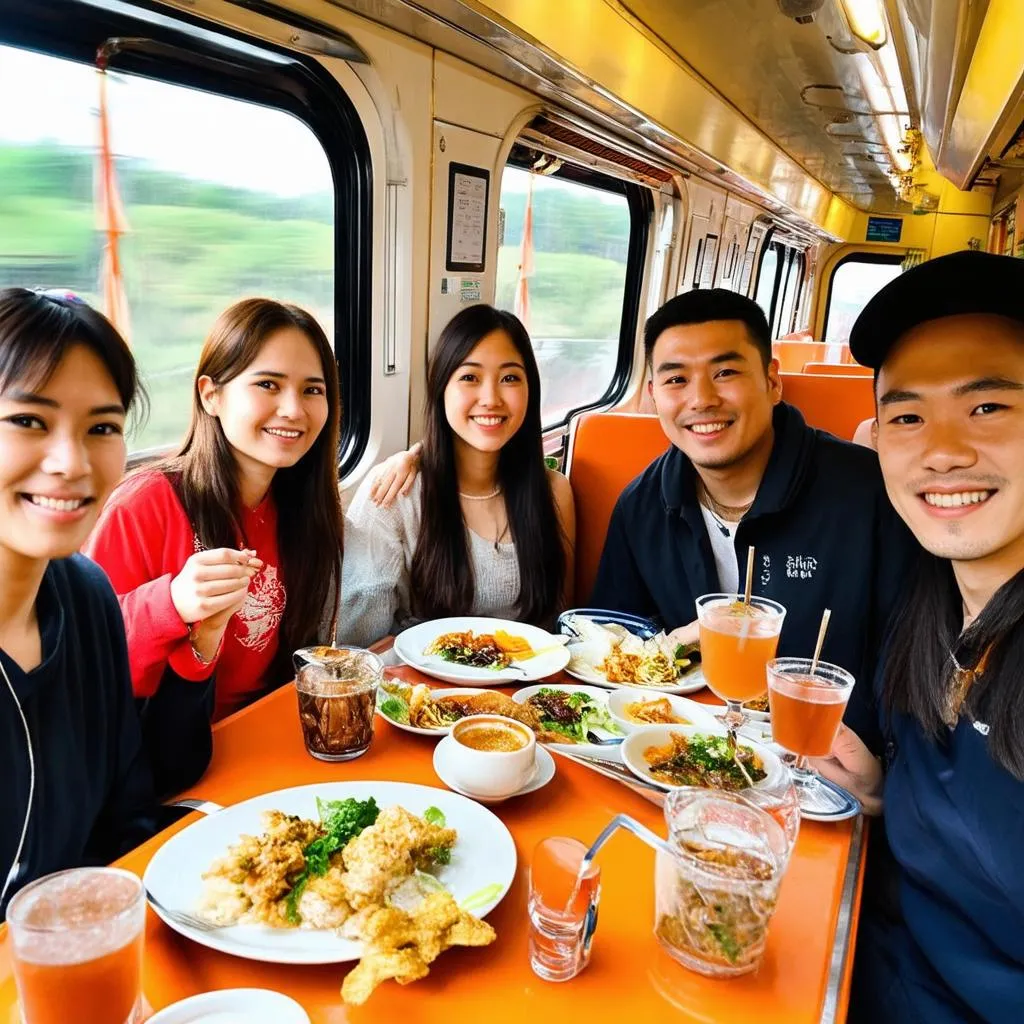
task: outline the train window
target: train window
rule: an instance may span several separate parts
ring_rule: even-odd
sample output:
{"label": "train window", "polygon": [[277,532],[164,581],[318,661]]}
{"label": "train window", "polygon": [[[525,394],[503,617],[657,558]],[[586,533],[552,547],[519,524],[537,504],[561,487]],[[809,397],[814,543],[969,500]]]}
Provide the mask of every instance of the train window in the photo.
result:
{"label": "train window", "polygon": [[762,249],[755,293],[755,300],[760,306],[771,323],[780,265],[781,248],[776,244],[769,244]]}
{"label": "train window", "polygon": [[[294,302],[311,310],[331,337],[334,331],[334,196],[330,162],[310,128],[292,114],[233,98],[142,77],[113,73],[108,75],[109,116],[119,190],[127,224],[119,247],[129,311],[129,338],[151,395],[151,415],[132,441],[133,450],[172,445],[181,439],[190,415],[192,377],[204,336],[220,311],[239,298],[256,294]],[[95,68],[69,60],[6,46],[0,48],[0,94],[33,96],[32,104],[8,104],[0,128],[0,285],[68,286],[101,306],[102,233],[93,206],[98,83]]]}
{"label": "train window", "polygon": [[[651,201],[649,193],[633,185],[566,165],[557,175],[536,174],[511,162],[503,171],[500,200],[505,219],[504,238],[498,255],[496,305],[517,312],[527,325],[538,361],[542,382],[542,421],[547,429],[564,422],[572,412],[612,400],[628,375],[639,302],[640,281]],[[528,201],[532,212],[532,253],[524,250],[524,223]]]}
{"label": "train window", "polygon": [[784,281],[778,319],[773,332],[773,337],[780,337],[795,330],[794,321],[798,297],[803,280],[804,270],[804,258],[803,254],[794,249],[788,249],[785,264]]}
{"label": "train window", "polygon": [[832,273],[829,285],[824,334],[824,341],[831,343],[846,344],[856,318],[871,298],[884,286],[900,274],[902,256],[862,253],[857,253],[846,257],[839,261]]}

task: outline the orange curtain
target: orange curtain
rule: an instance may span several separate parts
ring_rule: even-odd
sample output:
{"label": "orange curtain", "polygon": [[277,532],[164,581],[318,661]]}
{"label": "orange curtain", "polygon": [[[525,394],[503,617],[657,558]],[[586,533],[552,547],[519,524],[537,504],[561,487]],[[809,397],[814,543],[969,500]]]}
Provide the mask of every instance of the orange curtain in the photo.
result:
{"label": "orange curtain", "polygon": [[530,312],[529,279],[534,273],[533,207],[533,174],[530,175],[524,218],[520,258],[514,304],[515,315],[520,319],[528,331],[530,330]]}
{"label": "orange curtain", "polygon": [[106,70],[102,67],[98,70],[99,80],[99,143],[96,182],[96,205],[97,227],[104,235],[104,246],[101,263],[100,283],[103,311],[125,339],[130,341],[130,319],[120,251],[120,238],[129,228],[118,190],[113,150],[111,145]]}

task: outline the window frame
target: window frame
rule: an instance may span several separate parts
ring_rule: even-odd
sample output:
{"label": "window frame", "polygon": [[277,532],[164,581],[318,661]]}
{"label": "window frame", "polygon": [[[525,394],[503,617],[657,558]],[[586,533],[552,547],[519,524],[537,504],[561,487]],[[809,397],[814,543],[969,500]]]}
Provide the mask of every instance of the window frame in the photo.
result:
{"label": "window frame", "polygon": [[777,259],[774,278],[772,297],[769,310],[765,315],[770,327],[774,323],[778,304],[780,276],[785,255],[786,247],[780,242],[774,241],[775,227],[768,229],[763,239],[758,260],[757,272],[752,290],[755,303],[759,289],[764,261],[766,255],[770,248],[775,248]]}
{"label": "window frame", "polygon": [[[803,251],[791,245],[784,245],[784,251],[787,255],[786,262],[785,278],[781,283],[779,294],[778,315],[778,322],[773,324],[772,329],[773,340],[795,331],[794,323],[799,305],[800,295],[803,285],[803,277],[805,270],[805,260]],[[784,312],[791,277],[795,272],[800,276],[793,280],[793,300],[788,324],[782,323],[782,316]]]}
{"label": "window frame", "polygon": [[[836,262],[830,273],[826,297],[824,317],[822,326],[821,341],[828,343],[828,329],[833,293],[833,289],[836,275],[840,268],[849,263],[858,262],[867,264],[899,266],[905,258],[905,254],[854,251],[844,256]],[[837,341],[830,344],[843,344]]]}
{"label": "window frame", "polygon": [[[0,20],[0,43],[95,67],[96,50],[111,37],[140,37],[156,44],[147,50],[125,49],[112,62],[111,69],[257,104],[291,114],[309,127],[327,155],[334,182],[334,352],[338,367],[343,415],[338,455],[339,478],[354,469],[370,438],[372,367],[372,165],[368,140],[357,111],[338,81],[315,58],[148,0],[131,0],[133,8],[161,16],[161,23],[71,0],[50,0],[44,5],[26,5],[15,18]],[[289,62],[260,61],[256,55],[210,41],[211,34],[245,43],[252,48],[287,57]]]}
{"label": "window frame", "polygon": [[[624,397],[631,378],[636,345],[636,333],[640,313],[645,263],[654,210],[654,201],[650,190],[635,183],[565,161],[554,173],[546,176],[573,182],[604,191],[625,196],[630,216],[630,229],[616,365],[607,388],[599,398],[571,409],[558,421],[541,424],[544,434],[564,429],[571,420],[582,413],[611,405]],[[516,144],[509,155],[505,165],[529,171],[536,158],[523,144]]]}

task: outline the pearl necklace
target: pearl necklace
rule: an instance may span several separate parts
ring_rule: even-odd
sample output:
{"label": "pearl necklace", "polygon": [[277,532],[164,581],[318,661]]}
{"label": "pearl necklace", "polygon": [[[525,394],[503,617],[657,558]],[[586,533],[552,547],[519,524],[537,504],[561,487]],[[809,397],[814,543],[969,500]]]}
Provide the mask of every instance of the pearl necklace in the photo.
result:
{"label": "pearl necklace", "polygon": [[490,493],[483,495],[475,495],[469,494],[459,491],[459,496],[467,500],[476,501],[483,501],[492,499],[501,494],[502,490],[500,485]]}

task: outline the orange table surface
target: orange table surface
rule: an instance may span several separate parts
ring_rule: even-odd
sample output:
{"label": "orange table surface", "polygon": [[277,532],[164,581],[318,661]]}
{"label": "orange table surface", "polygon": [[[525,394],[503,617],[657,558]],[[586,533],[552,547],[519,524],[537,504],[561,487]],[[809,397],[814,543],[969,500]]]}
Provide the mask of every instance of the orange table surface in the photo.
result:
{"label": "orange table surface", "polygon": [[[533,975],[528,962],[527,877],[535,843],[551,835],[571,835],[589,845],[614,814],[624,812],[665,835],[661,809],[621,785],[557,756],[557,774],[546,788],[492,808],[514,837],[520,864],[510,892],[488,918],[499,938],[485,949],[446,951],[432,966],[428,978],[405,987],[385,981],[363,1007],[345,1007],[339,995],[340,982],[351,965],[305,966],[274,965],[232,957],[200,946],[175,933],[148,910],[143,989],[154,1010],[199,992],[232,987],[265,987],[288,994],[304,1006],[314,1024],[403,1020],[411,1024],[446,1024],[475,1017],[489,1022],[563,1020],[595,1021],[667,1019],[715,1024],[795,1024],[844,1020],[862,868],[861,820],[832,824],[804,822],[782,888],[763,963],[755,974],[722,982],[687,971],[663,951],[654,936],[654,852],[628,834],[616,835],[600,853],[602,895],[590,966],[567,984],[548,983]],[[433,741],[403,732],[378,717],[373,744],[364,757],[332,765],[310,758],[302,744],[294,688],[287,685],[215,727],[213,762],[203,779],[185,795],[228,805],[276,789],[321,782],[352,780],[402,781],[444,787],[432,769]],[[6,935],[0,942],[0,1022],[17,1021],[16,996]],[[191,816],[124,857],[119,864],[141,875],[159,846],[195,817]],[[424,678],[406,667],[388,671],[411,681]]]}

